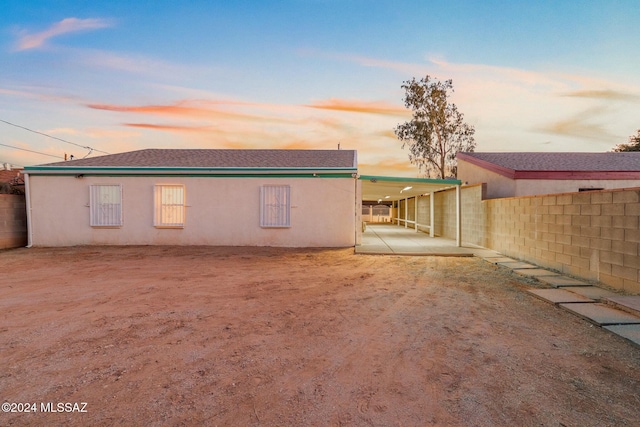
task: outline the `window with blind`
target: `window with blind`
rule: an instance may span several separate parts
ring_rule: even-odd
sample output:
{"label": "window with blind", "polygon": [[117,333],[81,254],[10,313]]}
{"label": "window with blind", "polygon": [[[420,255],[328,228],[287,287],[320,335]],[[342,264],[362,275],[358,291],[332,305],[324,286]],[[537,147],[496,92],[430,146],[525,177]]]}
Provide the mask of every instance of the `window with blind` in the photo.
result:
{"label": "window with blind", "polygon": [[290,186],[265,185],[261,187],[260,198],[260,204],[261,208],[260,215],[260,226],[268,228],[283,228],[291,226],[290,209],[291,211],[290,192]]}
{"label": "window with blind", "polygon": [[90,185],[90,225],[93,227],[119,227],[123,225],[122,204],[122,186],[118,184],[116,185]]}
{"label": "window with blind", "polygon": [[185,189],[184,185],[156,185],[154,199],[154,226],[162,228],[183,228],[185,223]]}

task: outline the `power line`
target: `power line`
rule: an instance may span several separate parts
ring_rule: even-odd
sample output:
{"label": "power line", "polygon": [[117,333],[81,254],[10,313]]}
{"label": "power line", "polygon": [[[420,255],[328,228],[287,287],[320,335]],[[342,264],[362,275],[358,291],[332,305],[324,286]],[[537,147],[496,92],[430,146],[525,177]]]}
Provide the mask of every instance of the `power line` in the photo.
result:
{"label": "power line", "polygon": [[9,145],[0,143],[1,146],[3,146],[15,149],[29,152],[39,154],[46,156],[62,159],[64,160],[64,158],[60,156],[53,155],[32,150],[22,148]]}
{"label": "power line", "polygon": [[98,152],[105,154],[111,154],[91,147],[82,145],[65,140],[64,139],[49,135],[45,133],[41,132],[19,125],[0,119],[0,122],[19,128],[41,135],[63,142],[69,144],[85,149]]}

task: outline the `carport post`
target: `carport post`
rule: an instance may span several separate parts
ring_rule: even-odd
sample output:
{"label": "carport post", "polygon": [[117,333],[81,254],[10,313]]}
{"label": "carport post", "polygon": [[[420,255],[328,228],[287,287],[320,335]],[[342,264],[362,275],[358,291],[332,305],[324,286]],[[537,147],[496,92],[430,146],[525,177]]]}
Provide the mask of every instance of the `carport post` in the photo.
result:
{"label": "carport post", "polygon": [[398,226],[400,226],[400,207],[399,200],[397,201],[392,201],[392,206],[394,206],[395,210],[395,219],[397,223]]}
{"label": "carport post", "polygon": [[459,183],[456,187],[456,243],[457,247],[461,247],[461,218],[461,186]]}
{"label": "carport post", "polygon": [[429,233],[430,237],[434,237],[435,235],[434,229],[435,221],[435,192],[431,192],[430,195],[430,228]]}
{"label": "carport post", "polygon": [[408,228],[408,198],[405,198],[405,207],[404,211],[405,215],[404,221],[405,219],[405,228]]}
{"label": "carport post", "polygon": [[415,196],[414,213],[415,230],[416,234],[419,230],[418,229],[418,200],[419,196]]}

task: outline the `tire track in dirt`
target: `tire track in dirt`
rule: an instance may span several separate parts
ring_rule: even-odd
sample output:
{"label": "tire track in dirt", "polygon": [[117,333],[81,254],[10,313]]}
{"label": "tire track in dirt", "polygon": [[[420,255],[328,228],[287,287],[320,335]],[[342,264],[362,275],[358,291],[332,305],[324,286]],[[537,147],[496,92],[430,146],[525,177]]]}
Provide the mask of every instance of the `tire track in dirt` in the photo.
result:
{"label": "tire track in dirt", "polygon": [[[0,289],[0,395],[19,399],[53,401],[90,401],[91,412],[84,417],[60,414],[53,423],[69,425],[232,425],[255,426],[304,425],[553,425],[631,426],[640,416],[637,398],[639,359],[631,346],[554,308],[522,295],[522,282],[480,261],[468,259],[352,255],[352,250],[291,250],[268,248],[147,247],[105,248],[0,251],[6,279]],[[51,419],[9,415],[0,419],[2,425],[51,424]]]}

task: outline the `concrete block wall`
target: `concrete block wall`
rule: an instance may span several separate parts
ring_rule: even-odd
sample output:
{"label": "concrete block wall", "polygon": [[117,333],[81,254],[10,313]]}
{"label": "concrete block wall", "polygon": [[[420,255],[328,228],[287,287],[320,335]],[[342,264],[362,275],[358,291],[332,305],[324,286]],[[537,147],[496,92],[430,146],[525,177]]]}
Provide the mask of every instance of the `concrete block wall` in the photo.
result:
{"label": "concrete block wall", "polygon": [[[630,293],[640,294],[640,188],[622,189],[483,200],[481,185],[462,188],[462,207],[463,217],[462,238],[463,242],[490,248],[512,257],[523,260],[573,276],[596,281]],[[443,203],[443,215],[439,214],[440,222],[436,221],[436,234],[455,239],[454,216],[450,214],[451,207],[455,207],[455,191],[447,190],[436,195],[437,210]]]}
{"label": "concrete block wall", "polygon": [[415,197],[407,200],[407,219],[410,221],[415,221],[416,219],[415,210],[416,204],[415,206],[416,201]]}
{"label": "concrete block wall", "polygon": [[442,191],[435,193],[434,204],[434,226],[435,234],[438,235],[454,239],[456,238],[456,194],[455,189]]}
{"label": "concrete block wall", "polygon": [[27,231],[26,208],[25,195],[20,195],[0,194],[0,249],[27,246]]}
{"label": "concrete block wall", "polygon": [[425,196],[423,197],[419,197],[417,201],[418,205],[418,215],[417,222],[420,224],[430,224],[430,196]]}
{"label": "concrete block wall", "polygon": [[[486,184],[478,184],[462,188],[461,207],[463,221],[462,222],[462,237],[468,242],[482,242],[487,232],[487,208],[481,203],[486,192]],[[472,243],[478,245],[482,243]],[[455,238],[455,234],[451,235]],[[455,228],[452,232],[455,233]]]}

